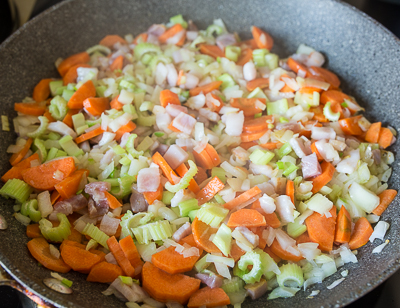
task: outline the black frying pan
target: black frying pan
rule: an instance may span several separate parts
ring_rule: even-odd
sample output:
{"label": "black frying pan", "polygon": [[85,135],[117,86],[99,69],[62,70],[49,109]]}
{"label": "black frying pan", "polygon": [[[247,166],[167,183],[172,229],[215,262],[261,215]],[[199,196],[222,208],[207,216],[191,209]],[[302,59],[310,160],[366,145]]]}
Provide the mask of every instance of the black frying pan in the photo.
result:
{"label": "black frying pan", "polygon": [[[251,25],[257,25],[268,31],[275,40],[274,52],[284,57],[294,52],[300,43],[305,43],[324,53],[328,60],[328,68],[337,73],[343,82],[343,90],[356,98],[367,111],[367,117],[372,120],[379,120],[396,128],[400,127],[399,115],[400,87],[400,41],[384,28],[364,14],[349,6],[333,0],[275,0],[241,1],[237,0],[221,1],[201,0],[193,1],[175,0],[163,1],[149,0],[145,1],[123,0],[87,0],[83,1],[66,1],[50,9],[25,25],[0,46],[0,86],[1,114],[14,118],[13,104],[31,94],[34,86],[41,78],[58,76],[53,63],[58,58],[82,51],[95,44],[107,34],[137,34],[143,32],[153,23],[167,22],[170,16],[182,13],[187,19],[191,19],[201,28],[205,28],[215,18],[222,18],[232,32],[236,31],[244,38],[249,38]],[[345,266],[350,275],[338,286],[331,291],[325,287],[341,277],[339,272],[325,280],[323,284],[315,285],[306,292],[299,292],[294,298],[273,300],[268,303],[269,307],[337,307],[346,305],[379,285],[400,267],[399,202],[398,197],[384,214],[382,219],[392,224],[387,236],[391,243],[378,255],[370,254],[375,245],[368,244],[359,251],[359,263]],[[12,217],[12,202],[1,200],[0,212],[9,223],[9,229],[0,232],[0,262],[15,279],[50,303],[60,307],[125,307],[114,297],[106,297],[100,293],[108,287],[103,284],[87,283],[84,275],[72,272],[64,275],[74,282],[72,295],[63,295],[46,288],[42,281],[50,276],[50,271],[42,267],[29,255],[26,245],[28,239],[25,235],[25,228]],[[0,168],[1,175],[10,167],[5,149],[14,141],[15,134],[11,132],[1,132],[0,158],[3,163]],[[394,163],[390,187],[399,190],[399,163]],[[266,297],[253,302],[248,300],[244,306],[261,307],[266,305]],[[322,290],[315,299],[306,299],[311,290]],[[399,147],[399,142],[391,147],[395,153]]]}

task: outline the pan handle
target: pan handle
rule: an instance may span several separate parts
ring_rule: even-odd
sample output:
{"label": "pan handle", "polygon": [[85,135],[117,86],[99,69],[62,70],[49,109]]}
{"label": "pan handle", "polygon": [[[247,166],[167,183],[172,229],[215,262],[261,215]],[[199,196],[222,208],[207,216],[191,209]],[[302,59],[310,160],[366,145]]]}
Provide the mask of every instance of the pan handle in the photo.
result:
{"label": "pan handle", "polygon": [[[33,293],[19,283],[12,277],[9,275],[7,271],[3,268],[1,264],[0,265],[0,286],[9,286],[18,291],[25,296],[27,301],[31,301],[30,303],[30,307],[35,308],[54,308],[56,307],[50,304],[49,304],[44,301],[38,296]],[[24,298],[20,300],[24,301]]]}

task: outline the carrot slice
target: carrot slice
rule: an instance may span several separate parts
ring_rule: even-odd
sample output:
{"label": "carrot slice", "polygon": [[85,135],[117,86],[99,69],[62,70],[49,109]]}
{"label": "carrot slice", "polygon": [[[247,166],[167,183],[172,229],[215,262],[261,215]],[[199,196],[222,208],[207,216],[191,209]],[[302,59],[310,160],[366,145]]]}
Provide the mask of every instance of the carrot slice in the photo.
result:
{"label": "carrot slice", "polygon": [[[253,50],[249,48],[244,48],[246,49],[242,49],[241,55],[236,63],[237,65],[242,66],[248,62],[252,60],[252,54]],[[256,46],[255,48],[257,48]]]}
{"label": "carrot slice", "polygon": [[[197,194],[200,190],[200,189],[195,179],[191,179],[189,184],[188,189],[192,191],[193,193]],[[183,177],[188,171],[188,169],[184,163],[183,163],[175,169],[176,173],[181,177]]]}
{"label": "carrot slice", "polygon": [[196,150],[192,152],[196,162],[196,164],[206,169],[210,169],[214,167],[214,164],[210,156],[206,150],[205,149],[200,153],[199,154]]}
{"label": "carrot slice", "polygon": [[287,261],[298,262],[303,259],[305,259],[300,255],[301,256],[297,256],[289,252],[284,250],[276,239],[275,239],[270,247],[269,247],[272,252],[279,258]]}
{"label": "carrot slice", "polygon": [[317,155],[317,158],[319,162],[323,161],[324,160],[320,153],[319,152],[315,144],[315,143],[314,141],[311,145],[311,151]]}
{"label": "carrot slice", "polygon": [[190,234],[179,241],[179,245],[180,244],[182,245],[186,243],[187,244],[190,246],[195,247],[199,249],[199,254],[202,255],[203,251],[202,247],[198,245],[194,239],[193,234]]}
{"label": "carrot slice", "polygon": [[227,226],[231,228],[239,227],[240,226],[244,226],[248,228],[266,226],[267,224],[265,219],[263,215],[256,210],[252,209],[241,209],[237,211],[233,213],[232,213],[228,221]]}
{"label": "carrot slice", "polygon": [[327,90],[329,91],[325,91],[321,94],[320,101],[321,103],[325,105],[328,102],[341,104],[346,100],[351,100],[349,96],[342,92],[335,90]]}
{"label": "carrot slice", "polygon": [[122,70],[123,66],[124,57],[121,55],[117,57],[116,57],[110,66],[110,70],[113,71],[118,70]]}
{"label": "carrot slice", "polygon": [[312,74],[308,71],[310,70],[304,65],[290,57],[289,56],[287,63],[290,69],[296,73],[297,75],[300,71],[304,72],[306,77],[308,77]]}
{"label": "carrot slice", "polygon": [[264,130],[252,133],[247,133],[245,132],[241,134],[241,141],[244,142],[249,142],[258,140],[269,130],[267,129]]}
{"label": "carrot slice", "polygon": [[195,218],[193,222],[192,223],[192,232],[194,239],[199,246],[206,251],[210,253],[220,253],[220,251],[215,244],[211,241],[210,242],[210,237],[211,235],[216,233],[218,229],[210,227],[210,226]]}
{"label": "carrot slice", "polygon": [[333,244],[335,236],[336,212],[336,208],[334,205],[329,212],[333,216],[328,218],[324,215],[314,212],[311,216],[307,217],[305,221],[310,239],[314,242],[319,244],[319,248],[324,251],[331,251],[333,247]]}
{"label": "carrot slice", "polygon": [[28,152],[33,141],[31,138],[28,138],[25,144],[22,149],[18,152],[13,154],[11,157],[9,161],[12,166],[14,166],[18,164]]}
{"label": "carrot slice", "polygon": [[117,265],[103,261],[93,266],[86,280],[90,282],[109,283],[113,282],[114,280],[123,275],[123,272],[121,268]]}
{"label": "carrot slice", "polygon": [[335,171],[335,167],[330,163],[325,161],[321,164],[322,173],[318,176],[313,179],[312,180],[313,184],[312,193],[314,194],[318,192],[324,186],[329,183],[333,176]]}
{"label": "carrot slice", "polygon": [[205,94],[204,95],[214,90],[217,90],[220,86],[222,83],[222,81],[215,81],[208,84],[198,87],[189,90],[190,97],[191,96],[195,96],[201,93]]}
{"label": "carrot slice", "polygon": [[371,225],[365,217],[360,217],[357,221],[354,227],[354,229],[349,242],[349,246],[351,250],[357,249],[367,243],[370,237],[373,232],[373,229]]}
{"label": "carrot slice", "polygon": [[137,44],[141,42],[147,42],[148,37],[148,33],[147,32],[143,32],[145,33],[142,33],[135,37],[134,41],[132,42],[135,44]]}
{"label": "carrot slice", "polygon": [[78,76],[77,69],[80,67],[87,67],[85,68],[92,67],[88,64],[84,63],[81,63],[74,65],[68,69],[68,70],[66,73],[63,77],[63,83],[64,85],[68,85],[70,83],[76,83],[76,80]]}
{"label": "carrot slice", "polygon": [[83,134],[75,139],[75,141],[78,145],[79,144],[85,141],[95,137],[103,133],[105,131],[100,127],[97,128],[87,133]]}
{"label": "carrot slice", "polygon": [[211,95],[213,99],[218,101],[219,103],[218,107],[214,101],[211,101],[211,108],[210,106],[211,111],[218,113],[219,113],[220,109],[221,110],[224,105],[224,103],[220,97],[212,93],[211,94]]}
{"label": "carrot slice", "polygon": [[211,288],[207,286],[207,287],[202,288],[195,292],[190,298],[188,304],[188,308],[205,307],[209,308],[210,307],[215,307],[229,305],[231,300],[222,288]]}
{"label": "carrot slice", "polygon": [[83,105],[86,111],[92,115],[95,116],[101,116],[102,113],[106,110],[110,109],[110,105],[109,100],[107,97],[90,97],[92,98],[88,98],[83,101]]}
{"label": "carrot slice", "polygon": [[39,227],[39,224],[29,224],[26,229],[26,233],[27,237],[31,238],[35,238],[42,237],[41,231]]}
{"label": "carrot slice", "polygon": [[92,80],[89,80],[82,85],[71,97],[68,102],[68,108],[73,109],[82,109],[84,105],[83,104],[84,100],[91,97],[95,97],[96,95],[96,90]]}
{"label": "carrot slice", "polygon": [[121,37],[122,36],[116,35],[106,35],[99,43],[99,44],[105,46],[109,48],[113,48],[113,46],[117,43],[123,44],[127,44],[126,40]]}
{"label": "carrot slice", "polygon": [[198,167],[198,171],[194,178],[195,179],[197,183],[201,183],[207,179],[208,177],[206,170],[203,167],[199,166]]}
{"label": "carrot slice", "polygon": [[262,208],[261,208],[259,200],[257,200],[252,204],[251,209],[253,209],[258,210],[264,217],[267,225],[273,228],[279,228],[281,224],[275,212],[268,214],[266,214]]}
{"label": "carrot slice", "polygon": [[70,245],[63,245],[61,249],[61,256],[66,264],[71,267],[75,271],[81,272],[87,274],[88,274],[93,266],[102,261],[102,259],[99,255],[86,250],[85,248],[82,248],[77,245],[76,246]]}
{"label": "carrot slice", "polygon": [[175,184],[176,184],[180,181],[175,180],[178,178],[176,174],[173,170],[165,160],[160,154],[159,152],[155,152],[152,158],[154,163],[158,165],[161,169],[164,175],[168,179],[170,183]]}
{"label": "carrot slice", "polygon": [[143,195],[149,205],[153,204],[155,200],[161,200],[162,198],[163,191],[163,187],[161,183],[160,184],[157,190],[158,191],[152,192],[144,192]]}
{"label": "carrot slice", "polygon": [[231,98],[230,101],[231,106],[239,109],[242,110],[245,116],[253,116],[263,111],[263,110],[259,108],[256,104],[257,101],[261,102],[262,104],[266,105],[266,99],[264,98]]}
{"label": "carrot slice", "polygon": [[247,90],[251,92],[252,91],[259,87],[259,88],[264,89],[262,88],[267,88],[269,85],[269,78],[257,78],[247,82],[246,86]]}
{"label": "carrot slice", "polygon": [[80,109],[69,109],[67,113],[62,122],[69,126],[69,127],[73,128],[73,125],[72,116],[78,113],[79,113]]}
{"label": "carrot slice", "polygon": [[51,200],[51,204],[54,205],[59,198],[61,197],[57,190],[54,190],[51,195],[50,200]]}
{"label": "carrot slice", "polygon": [[183,32],[181,39],[174,45],[181,46],[184,44],[186,36],[186,31],[181,24],[175,24],[158,37],[159,42],[163,44],[167,43],[167,40],[173,37],[178,34],[178,33]]}
{"label": "carrot slice", "polygon": [[223,206],[228,209],[231,210],[242,204],[255,197],[262,192],[257,186],[254,186],[254,187],[249,190],[248,190],[232,200],[224,204]]}
{"label": "carrot slice", "polygon": [[84,173],[89,174],[89,170],[85,169],[81,169],[76,171],[69,176],[65,178],[54,186],[54,187],[63,199],[68,199],[75,195],[78,190],[81,179]]}
{"label": "carrot slice", "polygon": [[56,121],[52,116],[51,114],[47,109],[43,115],[45,117],[50,121],[48,122],[54,122]]}
{"label": "carrot slice", "polygon": [[135,244],[131,236],[127,236],[119,241],[119,245],[120,245],[122,250],[125,254],[131,264],[135,269],[135,274],[140,273],[141,270],[143,266],[143,262]]}
{"label": "carrot slice", "polygon": [[183,273],[191,270],[199,258],[201,256],[197,256],[185,257],[181,254],[175,251],[175,246],[171,246],[153,255],[152,256],[152,262],[155,266],[164,271],[171,274]]}
{"label": "carrot slice", "polygon": [[38,153],[34,153],[34,154],[27,158],[14,165],[11,169],[4,174],[1,178],[3,182],[7,182],[10,179],[16,178],[22,180],[22,171],[31,167],[31,162],[35,160],[41,161],[40,160]]}
{"label": "carrot slice", "polygon": [[390,129],[386,128],[381,128],[379,136],[378,144],[384,149],[388,147],[392,144],[393,136],[393,134]]}
{"label": "carrot slice", "polygon": [[107,240],[107,244],[109,248],[116,260],[118,264],[126,275],[130,277],[134,277],[135,275],[135,270],[133,267],[114,236],[112,236]]}
{"label": "carrot slice", "polygon": [[367,132],[365,136],[365,140],[370,143],[378,143],[380,133],[381,129],[381,122],[377,122],[372,124],[371,125]]}
{"label": "carrot slice", "polygon": [[233,258],[236,263],[240,258],[242,256],[247,252],[243,250],[237,245],[236,240],[233,240],[232,243],[230,252],[229,257]]}
{"label": "carrot slice", "polygon": [[315,76],[323,78],[323,79],[333,87],[335,88],[339,88],[340,86],[340,81],[337,75],[330,71],[326,69],[321,67],[311,66],[309,70],[312,75]]}
{"label": "carrot slice", "polygon": [[37,237],[39,238],[34,238],[27,243],[28,249],[33,257],[41,264],[45,267],[53,271],[62,273],[66,273],[70,271],[71,267],[64,262],[61,258],[58,259],[51,255],[49,245],[47,241],[41,237]]}
{"label": "carrot slice", "polygon": [[261,117],[249,120],[245,120],[243,126],[243,132],[246,133],[255,133],[260,131],[264,131],[268,129],[268,124],[270,124],[266,121],[269,121],[273,119],[273,116],[263,116]]}
{"label": "carrot slice", "polygon": [[335,240],[333,240],[337,243],[348,243],[350,239],[351,233],[351,218],[349,213],[343,205],[342,206],[337,217],[335,236]]}
{"label": "carrot slice", "polygon": [[212,180],[208,182],[206,186],[197,193],[196,198],[198,199],[199,205],[201,205],[212,199],[214,196],[216,194],[221,190],[223,189],[225,185],[223,183],[216,175]]}
{"label": "carrot slice", "polygon": [[51,161],[35,167],[29,168],[21,172],[24,181],[33,187],[40,190],[54,190],[54,185],[58,184],[62,180],[54,178],[54,172],[59,171],[65,176],[63,177],[68,177],[75,169],[75,165],[73,157],[67,157],[62,159]]}
{"label": "carrot slice", "polygon": [[168,103],[169,104],[181,105],[179,98],[177,94],[167,89],[160,91],[160,103],[162,107],[167,107]]}
{"label": "carrot slice", "polygon": [[49,83],[54,80],[50,78],[46,79],[42,79],[34,88],[32,96],[35,101],[37,102],[41,102],[47,99],[50,96],[50,92]]}
{"label": "carrot slice", "polygon": [[111,109],[122,110],[124,105],[125,104],[123,104],[118,101],[119,95],[112,99],[112,102],[111,100],[110,105]]}
{"label": "carrot slice", "polygon": [[[299,89],[299,92],[302,93],[309,94],[313,94],[315,92],[321,93],[322,91],[322,89],[313,87],[303,87]],[[283,92],[282,89],[281,92]]]}
{"label": "carrot slice", "polygon": [[213,163],[213,166],[216,167],[221,163],[220,157],[219,156],[217,152],[211,144],[207,143],[205,150],[209,156]]}
{"label": "carrot slice", "polygon": [[344,133],[348,135],[354,135],[358,136],[363,134],[363,132],[358,124],[358,122],[361,117],[362,116],[355,116],[357,117],[353,117],[342,119],[338,121],[341,128]]}
{"label": "carrot slice", "polygon": [[273,45],[274,42],[272,37],[266,32],[255,26],[253,26],[252,25],[251,30],[253,37],[254,38],[258,48],[264,48],[270,50],[272,49]]}
{"label": "carrot slice", "polygon": [[290,180],[287,180],[286,185],[286,195],[289,196],[293,204],[295,204],[294,197],[294,182]]}
{"label": "carrot slice", "polygon": [[387,189],[378,195],[380,199],[380,203],[379,204],[372,212],[374,214],[380,216],[387,208],[392,201],[393,201],[397,194],[397,191],[396,191],[392,189]]}
{"label": "carrot slice", "polygon": [[323,108],[321,105],[317,107],[312,107],[310,108],[310,112],[314,113],[313,120],[318,120],[316,121],[324,123],[328,122],[328,120],[323,113]]}
{"label": "carrot slice", "polygon": [[71,67],[77,64],[86,63],[90,62],[90,57],[87,51],[72,55],[62,61],[57,68],[57,69],[59,73],[62,77],[66,74]]}
{"label": "carrot slice", "polygon": [[306,243],[312,242],[312,241],[309,236],[307,231],[305,232],[298,237],[296,238],[296,242],[297,244]]}
{"label": "carrot slice", "polygon": [[39,103],[36,102],[32,103],[15,103],[14,106],[14,110],[20,113],[27,115],[40,116],[44,114],[46,110],[46,105],[41,102]]}
{"label": "carrot slice", "polygon": [[269,150],[279,149],[283,144],[281,142],[277,141],[278,142],[268,142],[263,144],[259,144],[261,147]]}
{"label": "carrot slice", "polygon": [[271,248],[267,246],[267,247],[264,248],[264,252],[268,253],[273,260],[277,263],[279,263],[282,259],[274,253],[272,252]]}
{"label": "carrot slice", "polygon": [[116,133],[115,140],[119,141],[125,133],[129,133],[133,131],[136,127],[136,124],[134,122],[130,121],[129,122],[118,129]]}
{"label": "carrot slice", "polygon": [[252,147],[256,145],[257,145],[259,144],[254,141],[249,141],[251,142],[242,142],[240,143],[240,147],[241,147],[246,150],[247,150]]}
{"label": "carrot slice", "polygon": [[170,274],[158,268],[149,262],[146,262],[143,267],[142,274],[142,279],[143,287],[150,296],[156,300],[161,302],[176,301],[183,305],[187,303],[191,295],[199,289],[201,281],[197,279],[181,274]]}
{"label": "carrot slice", "polygon": [[225,57],[225,55],[224,53],[218,46],[214,45],[201,44],[200,47],[199,51],[203,54],[205,54],[212,57],[216,59],[216,58],[221,57]]}

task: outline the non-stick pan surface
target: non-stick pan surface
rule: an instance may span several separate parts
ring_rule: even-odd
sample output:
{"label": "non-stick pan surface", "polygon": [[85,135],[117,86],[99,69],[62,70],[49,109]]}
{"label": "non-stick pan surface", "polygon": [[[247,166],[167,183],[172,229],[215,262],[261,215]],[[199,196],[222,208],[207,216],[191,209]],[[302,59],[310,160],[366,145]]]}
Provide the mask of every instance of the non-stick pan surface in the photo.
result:
{"label": "non-stick pan surface", "polygon": [[[0,46],[0,90],[1,114],[13,118],[16,114],[13,110],[13,104],[30,95],[35,84],[42,78],[58,76],[53,63],[58,58],[82,51],[95,44],[107,34],[138,34],[146,30],[153,23],[167,22],[170,16],[180,13],[187,19],[192,19],[200,28],[204,28],[216,18],[222,18],[231,32],[236,31],[244,38],[249,37],[251,25],[257,25],[268,31],[275,40],[274,52],[283,57],[294,53],[299,43],[305,43],[324,53],[328,60],[328,67],[341,77],[344,91],[355,96],[360,104],[366,108],[367,117],[372,120],[378,120],[397,129],[399,125],[400,87],[400,41],[379,24],[350,6],[331,0],[268,0],[248,1],[232,0],[226,1],[204,0],[190,1],[170,0],[166,1],[146,0],[86,0],[82,1],[67,1],[52,8],[25,25]],[[391,224],[387,237],[391,241],[381,254],[371,254],[374,245],[368,244],[359,251],[359,263],[346,266],[320,284],[315,285],[306,292],[301,291],[294,298],[269,301],[268,307],[338,307],[348,304],[377,286],[400,267],[399,202],[397,198],[381,218]],[[85,275],[72,272],[64,275],[74,282],[72,295],[62,295],[46,288],[41,280],[50,276],[50,271],[42,267],[30,256],[26,246],[28,239],[25,234],[25,228],[12,217],[12,203],[1,199],[0,212],[8,221],[9,229],[0,232],[0,263],[21,283],[50,302],[61,307],[125,307],[116,298],[103,296],[100,292],[106,289],[107,285],[85,282]],[[0,157],[0,175],[9,169],[7,147],[17,137],[11,132],[1,132]],[[393,174],[389,184],[393,189],[399,190],[400,164],[396,161],[393,165]],[[338,286],[331,291],[325,287],[340,277],[342,269],[349,269],[349,276]],[[253,302],[245,302],[247,307],[266,307],[266,297]],[[306,299],[311,290],[322,290],[314,299]],[[398,142],[390,149],[396,153],[400,147]]]}

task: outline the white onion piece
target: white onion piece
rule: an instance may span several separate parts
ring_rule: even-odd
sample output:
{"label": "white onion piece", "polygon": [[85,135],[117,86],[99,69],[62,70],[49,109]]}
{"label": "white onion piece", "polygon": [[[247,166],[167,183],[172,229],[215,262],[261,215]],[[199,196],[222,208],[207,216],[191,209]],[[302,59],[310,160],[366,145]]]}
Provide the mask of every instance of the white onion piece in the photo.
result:
{"label": "white onion piece", "polygon": [[273,227],[269,227],[263,231],[262,236],[263,238],[266,242],[269,248],[272,244],[275,239],[276,235],[276,229],[272,228]]}
{"label": "white onion piece", "polygon": [[124,114],[117,118],[111,121],[108,126],[113,132],[116,132],[118,129],[127,124],[132,120],[134,119],[134,116],[128,113],[124,113]]}
{"label": "white onion piece", "polygon": [[344,264],[345,263],[358,263],[358,261],[356,257],[351,251],[349,248],[344,245],[343,244],[340,248],[340,256]]}
{"label": "white onion piece", "polygon": [[314,259],[317,256],[321,254],[321,250],[319,249],[318,248],[319,243],[302,243],[297,245],[303,257],[310,261]]}
{"label": "white onion piece", "polygon": [[49,191],[45,191],[37,195],[38,206],[38,210],[40,211],[42,217],[46,217],[53,212],[53,207],[51,203],[51,200]]}
{"label": "white onion piece", "polygon": [[240,136],[243,130],[244,116],[243,111],[238,112],[240,113],[230,113],[223,116],[226,117],[226,125],[225,132],[230,136]]}
{"label": "white onion piece", "polygon": [[156,123],[157,127],[165,132],[171,132],[168,128],[169,125],[171,124],[172,120],[171,116],[167,113],[166,112],[164,113],[157,113],[156,116]]}
{"label": "white onion piece", "polygon": [[102,135],[102,137],[98,144],[100,145],[98,146],[102,146],[109,143],[114,140],[114,139],[116,135],[115,133],[108,132],[104,132]]}
{"label": "white onion piece", "polygon": [[169,86],[174,87],[177,85],[178,75],[177,71],[175,67],[172,63],[166,65],[167,71],[167,79]]}
{"label": "white onion piece", "polygon": [[214,262],[215,267],[218,273],[218,274],[227,279],[231,279],[231,275],[228,266],[226,264],[218,262]]}
{"label": "white onion piece", "polygon": [[389,223],[382,221],[380,221],[375,225],[374,230],[369,239],[370,242],[373,242],[376,238],[383,240],[387,230],[389,229]]}
{"label": "white onion piece", "polygon": [[314,126],[311,130],[312,133],[311,138],[316,140],[327,139],[335,139],[336,135],[336,133],[332,128],[324,127],[318,127]]}
{"label": "white onion piece", "polygon": [[168,69],[163,62],[159,62],[156,67],[156,75],[155,73],[156,78],[155,80],[157,85],[162,85],[166,79],[168,74]]}
{"label": "white onion piece", "polygon": [[386,240],[384,243],[378,246],[373,249],[372,253],[378,253],[382,252],[382,251],[386,246],[389,242],[389,240]]}
{"label": "white onion piece", "polygon": [[325,60],[324,56],[319,52],[314,50],[314,51],[311,52],[306,60],[305,64],[310,67],[311,66],[315,66],[320,67],[324,64]]}
{"label": "white onion piece", "polygon": [[172,104],[168,104],[165,108],[166,112],[172,116],[173,117],[177,117],[181,112],[188,113],[188,111],[187,107],[179,105]]}
{"label": "white onion piece", "polygon": [[199,114],[209,120],[215,122],[217,122],[221,119],[218,113],[217,113],[205,108],[200,108],[199,110]]}
{"label": "white onion piece", "polygon": [[260,205],[263,210],[266,214],[272,214],[276,209],[275,200],[266,194],[264,193],[262,197],[259,199]]}
{"label": "white onion piece", "polygon": [[174,45],[178,43],[186,33],[186,30],[182,30],[176,34],[172,37],[168,38],[166,42],[168,44]]}
{"label": "white onion piece", "polygon": [[134,93],[132,92],[130,92],[124,89],[122,89],[119,96],[118,97],[118,102],[125,105],[130,104],[133,102],[134,97]]}
{"label": "white onion piece", "polygon": [[276,210],[279,215],[282,224],[286,224],[290,222],[294,222],[294,218],[293,216],[295,207],[294,206],[289,196],[285,195],[281,195],[276,198]]}
{"label": "white onion piece", "polygon": [[349,157],[346,158],[337,164],[336,169],[339,172],[344,173],[351,174],[356,170],[358,163],[360,159],[360,154],[359,149],[357,149],[349,152]]}
{"label": "white onion piece", "polygon": [[70,135],[74,140],[77,136],[77,135],[74,130],[72,130],[69,126],[64,123],[60,121],[56,121],[58,122],[52,122],[48,124],[47,129],[50,131],[52,131],[60,134],[65,136],[66,135]]}
{"label": "white onion piece", "polygon": [[232,258],[225,257],[211,254],[207,254],[206,261],[211,263],[211,262],[215,263],[216,262],[221,263],[232,268],[234,267],[235,263],[234,259]]}
{"label": "white onion piece", "polygon": [[198,84],[199,83],[199,79],[196,75],[188,73],[185,74],[186,82],[180,87],[183,87],[187,89],[191,89],[195,88]]}
{"label": "white onion piece", "polygon": [[289,247],[294,246],[296,245],[296,241],[292,238],[284,231],[281,229],[274,229],[276,230],[276,234],[275,235],[276,239],[282,248],[283,250],[287,250]]}
{"label": "white onion piece", "polygon": [[344,281],[345,278],[341,278],[337,280],[332,283],[331,285],[327,286],[327,290],[328,288],[329,290],[334,288],[338,285],[343,281]]}
{"label": "white onion piece", "polygon": [[201,94],[194,96],[190,97],[187,101],[185,105],[189,107],[190,108],[198,110],[202,108],[205,104],[206,103],[206,99],[205,95],[201,93]]}
{"label": "white onion piece", "polygon": [[198,31],[188,31],[187,30],[186,35],[187,40],[194,41],[198,36]]}
{"label": "white onion piece", "polygon": [[61,254],[60,255],[60,251],[53,245],[51,244],[49,245],[50,253],[54,258],[59,259]]}
{"label": "white onion piece", "polygon": [[244,78],[246,81],[250,81],[256,78],[257,72],[254,64],[253,61],[248,61],[243,67],[243,74]]}

